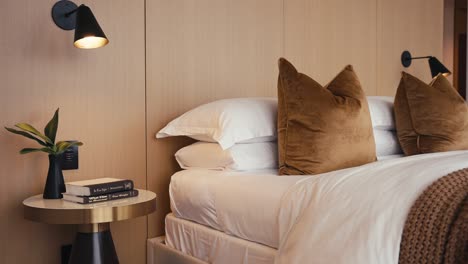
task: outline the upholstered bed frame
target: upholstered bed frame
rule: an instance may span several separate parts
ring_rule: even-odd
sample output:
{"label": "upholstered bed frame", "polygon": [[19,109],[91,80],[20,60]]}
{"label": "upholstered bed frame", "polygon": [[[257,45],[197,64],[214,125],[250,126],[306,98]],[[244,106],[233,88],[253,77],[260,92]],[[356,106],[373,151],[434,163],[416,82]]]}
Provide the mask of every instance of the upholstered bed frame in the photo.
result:
{"label": "upholstered bed frame", "polygon": [[147,263],[160,263],[183,264],[207,264],[207,263],[197,259],[193,257],[183,253],[170,247],[165,244],[165,237],[161,236],[154,239],[147,240]]}

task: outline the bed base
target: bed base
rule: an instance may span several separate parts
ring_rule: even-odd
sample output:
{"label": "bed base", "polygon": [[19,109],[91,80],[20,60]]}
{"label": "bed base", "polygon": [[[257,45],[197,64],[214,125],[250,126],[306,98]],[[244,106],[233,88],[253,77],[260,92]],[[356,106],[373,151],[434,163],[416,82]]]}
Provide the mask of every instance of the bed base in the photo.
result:
{"label": "bed base", "polygon": [[200,260],[177,250],[170,247],[165,244],[165,236],[161,236],[151,240],[147,240],[147,264],[208,264],[208,263]]}

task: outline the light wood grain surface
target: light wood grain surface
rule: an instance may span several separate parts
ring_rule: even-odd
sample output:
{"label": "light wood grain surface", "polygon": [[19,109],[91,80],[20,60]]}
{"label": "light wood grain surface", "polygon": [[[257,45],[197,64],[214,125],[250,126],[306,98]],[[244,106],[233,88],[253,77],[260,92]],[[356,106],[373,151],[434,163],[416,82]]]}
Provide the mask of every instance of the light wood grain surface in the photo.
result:
{"label": "light wood grain surface", "polygon": [[179,138],[156,140],[154,134],[173,118],[197,105],[221,98],[255,96],[276,96],[277,65],[276,60],[282,53],[282,0],[241,0],[237,1],[223,0],[216,1],[208,0],[195,1],[187,0],[177,0],[171,1],[158,0],[147,2],[147,98],[148,188],[158,194],[158,209],[154,217],[150,217],[149,233],[151,237],[163,234],[164,217],[169,210],[168,186],[171,174],[178,168],[173,157],[174,153],[182,146],[187,144],[188,140]]}
{"label": "light wood grain surface", "polygon": [[379,95],[389,95],[394,96],[401,76],[400,72],[404,70],[427,82],[431,80],[430,68],[427,60],[421,59],[412,61],[412,65],[408,68],[402,68],[400,60],[401,54],[403,50],[407,50],[411,52],[412,56],[424,56],[431,55],[436,57],[442,61],[443,57],[443,21],[444,5],[442,0],[378,0],[378,6],[377,35],[378,39],[377,62],[377,86]]}
{"label": "light wood grain surface", "polygon": [[367,95],[377,95],[376,66],[377,34],[376,29],[376,6],[378,1],[372,0],[331,0],[327,1],[319,0],[286,0],[284,9],[285,17],[285,57],[291,61],[300,71],[310,76],[323,85],[327,85],[347,64],[352,64]]}

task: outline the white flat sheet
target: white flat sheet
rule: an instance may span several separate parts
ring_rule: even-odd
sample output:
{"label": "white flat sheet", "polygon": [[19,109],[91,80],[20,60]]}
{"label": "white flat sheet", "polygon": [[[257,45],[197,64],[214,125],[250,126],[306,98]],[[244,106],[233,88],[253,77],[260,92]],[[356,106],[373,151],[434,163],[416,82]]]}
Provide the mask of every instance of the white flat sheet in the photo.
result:
{"label": "white flat sheet", "polygon": [[195,257],[208,263],[219,264],[273,264],[276,253],[276,250],[270,247],[234,237],[208,227],[175,217],[172,213],[166,216],[166,244],[171,247],[191,256]]}
{"label": "white flat sheet", "polygon": [[274,248],[278,248],[279,238],[277,218],[282,196],[288,189],[298,181],[309,176],[299,176],[277,177],[277,170],[271,170],[243,172],[228,172],[208,170],[197,170],[184,170],[176,173],[171,177],[170,191],[171,209],[175,216],[193,221],[241,238],[260,243]]}
{"label": "white flat sheet", "polygon": [[[392,227],[392,236],[380,235],[389,226],[379,224],[373,227],[349,225],[355,231],[335,228],[342,233],[337,232],[335,239],[342,239],[345,234],[354,235],[356,230],[380,234],[359,246],[362,251],[373,241],[377,247],[385,247],[374,250],[374,253],[389,261],[377,263],[393,263],[398,254],[398,250],[402,226],[407,210],[403,209],[395,216],[395,211],[401,210],[401,204],[393,203],[394,199],[401,198],[409,208],[416,197],[432,182],[448,173],[468,166],[468,151],[457,151],[383,160],[362,166],[314,176],[291,176],[277,177],[276,170],[249,172],[226,172],[202,170],[190,170],[178,172],[172,177],[170,189],[171,205],[174,215],[179,218],[188,219],[238,237],[256,242],[294,254],[299,252],[285,250],[284,245],[294,247],[296,238],[291,240],[287,239],[289,233],[305,233],[300,229],[295,229],[293,226],[310,203],[318,203],[323,206],[310,214],[316,213],[316,218],[311,220],[320,223],[320,230],[329,230],[344,223],[332,220],[359,215],[360,218],[372,217],[359,203],[333,204],[344,196],[359,199],[376,200],[373,212],[382,210],[385,219],[380,219],[377,223],[383,221]],[[330,256],[335,256],[338,263],[345,258],[333,251],[334,240],[330,240],[329,251],[322,247],[316,247],[315,254],[319,249]],[[337,186],[352,179],[354,183],[341,195],[337,189],[332,192],[329,186]],[[370,260],[375,255],[362,253],[360,260]],[[301,227],[313,233],[315,226],[311,224]],[[313,241],[319,244],[323,238],[323,232]],[[346,245],[350,255],[357,248]],[[320,221],[325,212],[329,221]],[[307,181],[316,183],[312,184],[302,184]],[[288,256],[283,263],[289,263]],[[388,246],[389,241],[393,243],[392,247]],[[391,194],[391,199],[387,196],[382,194]],[[280,248],[280,238],[282,242],[283,248]],[[400,225],[391,226],[394,222]],[[406,175],[412,176],[407,180]]]}

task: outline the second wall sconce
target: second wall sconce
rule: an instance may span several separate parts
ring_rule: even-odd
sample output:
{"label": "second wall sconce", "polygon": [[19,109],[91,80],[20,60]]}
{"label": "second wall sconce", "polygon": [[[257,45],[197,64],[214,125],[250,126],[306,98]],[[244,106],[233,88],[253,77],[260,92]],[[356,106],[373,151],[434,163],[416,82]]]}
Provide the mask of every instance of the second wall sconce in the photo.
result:
{"label": "second wall sconce", "polygon": [[412,57],[409,51],[404,51],[401,56],[401,62],[403,66],[407,68],[411,65],[412,60],[417,59],[428,59],[429,66],[431,71],[431,74],[433,78],[439,74],[440,73],[441,73],[445,76],[447,76],[451,74],[451,73],[437,58],[432,56]]}
{"label": "second wall sconce", "polygon": [[109,41],[99,25],[90,8],[83,4],[79,6],[72,2],[67,0],[63,0],[56,2],[52,9],[52,18],[56,25],[62,29],[67,30],[71,30],[75,29],[74,44],[75,47],[83,49],[90,49],[102,47],[108,44]]}

